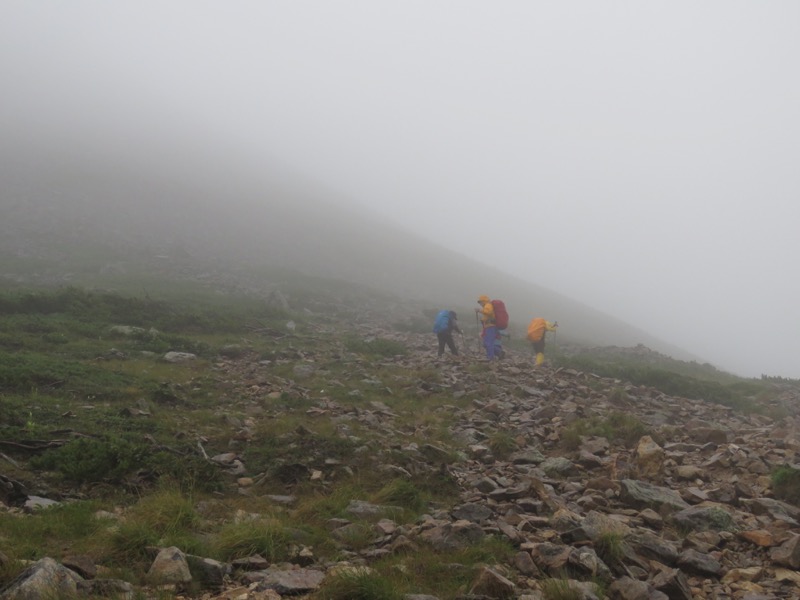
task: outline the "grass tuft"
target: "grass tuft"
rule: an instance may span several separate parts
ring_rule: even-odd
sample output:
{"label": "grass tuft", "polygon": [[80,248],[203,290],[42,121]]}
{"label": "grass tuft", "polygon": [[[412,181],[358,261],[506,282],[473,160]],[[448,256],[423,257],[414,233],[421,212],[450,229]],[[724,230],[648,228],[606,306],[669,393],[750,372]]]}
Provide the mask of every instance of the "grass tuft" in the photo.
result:
{"label": "grass tuft", "polygon": [[317,595],[320,600],[400,600],[405,596],[396,587],[394,581],[368,568],[361,567],[343,571],[327,579]]}

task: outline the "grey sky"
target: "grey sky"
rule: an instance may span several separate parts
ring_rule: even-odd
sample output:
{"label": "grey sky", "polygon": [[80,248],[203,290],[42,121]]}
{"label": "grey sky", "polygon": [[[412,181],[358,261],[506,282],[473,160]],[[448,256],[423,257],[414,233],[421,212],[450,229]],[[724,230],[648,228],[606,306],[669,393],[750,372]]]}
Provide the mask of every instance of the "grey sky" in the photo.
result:
{"label": "grey sky", "polygon": [[255,2],[32,2],[4,1],[0,23],[0,127],[16,136],[92,140],[119,148],[149,147],[157,139],[180,138],[185,144],[213,144],[258,168],[285,168],[383,214],[402,225],[472,257],[564,293],[640,327],[726,369],[745,375],[776,374],[800,378],[800,363],[794,341],[800,333],[800,280],[795,263],[800,255],[800,76],[800,4],[793,2],[412,2]]}

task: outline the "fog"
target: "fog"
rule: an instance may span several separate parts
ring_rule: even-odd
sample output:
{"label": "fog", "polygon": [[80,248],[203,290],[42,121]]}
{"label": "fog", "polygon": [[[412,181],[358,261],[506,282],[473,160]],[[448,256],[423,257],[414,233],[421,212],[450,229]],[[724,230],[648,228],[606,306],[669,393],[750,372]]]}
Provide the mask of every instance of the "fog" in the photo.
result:
{"label": "fog", "polygon": [[503,2],[101,2],[37,3],[6,1],[0,26],[0,127],[3,150],[77,157],[188,172],[193,168],[184,155],[202,153],[212,166],[197,177],[229,179],[233,173],[301,180],[335,200],[384,217],[402,227],[488,265],[483,293],[493,295],[493,268],[559,292],[642,329],[720,367],[740,374],[800,377],[794,339],[800,332],[800,282],[794,262],[800,254],[800,118],[799,39],[800,5],[794,2]]}

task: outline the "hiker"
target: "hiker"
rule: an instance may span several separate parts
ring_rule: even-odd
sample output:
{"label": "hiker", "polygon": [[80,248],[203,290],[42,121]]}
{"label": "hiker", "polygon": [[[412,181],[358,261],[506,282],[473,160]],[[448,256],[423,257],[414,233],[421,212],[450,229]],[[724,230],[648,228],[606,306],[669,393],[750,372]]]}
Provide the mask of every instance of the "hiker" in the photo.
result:
{"label": "hiker", "polygon": [[438,357],[442,357],[444,353],[446,344],[454,356],[458,356],[458,351],[456,347],[452,336],[452,332],[462,333],[458,325],[456,312],[449,310],[441,310],[437,315],[434,324],[433,331],[437,334],[438,340]]}
{"label": "hiker", "polygon": [[540,366],[544,360],[544,353],[546,333],[549,331],[555,332],[558,326],[558,322],[550,322],[540,317],[533,319],[528,326],[527,339],[532,343],[533,351],[535,355],[535,366]]}
{"label": "hiker", "polygon": [[480,334],[486,353],[487,359],[492,360],[499,358],[496,353],[497,329],[495,321],[495,312],[493,304],[488,296],[482,295],[477,299],[481,307],[475,309],[477,315],[479,315],[482,325],[482,330]]}

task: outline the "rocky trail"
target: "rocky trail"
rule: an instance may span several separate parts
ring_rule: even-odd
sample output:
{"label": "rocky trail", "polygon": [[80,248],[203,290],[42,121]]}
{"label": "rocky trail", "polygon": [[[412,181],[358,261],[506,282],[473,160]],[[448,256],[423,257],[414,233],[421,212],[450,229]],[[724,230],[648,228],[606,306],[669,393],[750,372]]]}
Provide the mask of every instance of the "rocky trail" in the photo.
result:
{"label": "rocky trail", "polygon": [[[355,498],[347,509],[351,518],[331,519],[328,530],[341,550],[341,560],[330,562],[317,558],[312,549],[299,546],[290,563],[271,564],[259,555],[229,563],[185,554],[180,548],[156,548],[148,579],[172,586],[178,597],[190,582],[204,582],[196,597],[219,600],[249,600],[312,596],[334,573],[365,568],[390,555],[413,553],[423,546],[442,551],[471,545],[490,535],[506,539],[515,549],[510,563],[484,565],[460,598],[546,599],[548,578],[563,580],[572,598],[762,600],[800,597],[800,507],[774,499],[770,475],[777,466],[795,464],[800,446],[797,411],[800,394],[788,387],[779,400],[791,413],[778,421],[761,414],[745,414],[717,404],[668,396],[656,390],[569,369],[533,368],[531,356],[518,352],[495,364],[488,364],[475,353],[436,359],[433,335],[397,332],[372,323],[359,325],[358,336],[402,343],[408,354],[375,358],[348,351],[337,337],[336,325],[316,325],[302,346],[283,339],[271,361],[252,354],[218,359],[210,366],[222,392],[220,412],[238,444],[210,459],[226,470],[239,495],[264,495],[290,510],[294,502],[293,485],[300,482],[335,482],[347,476],[349,465],[316,449],[307,430],[287,432],[287,439],[305,436],[295,460],[282,464],[284,487],[267,486],[265,473],[250,473],[241,451],[254,437],[258,420],[277,417],[270,400],[298,401],[308,422],[329,421],[345,437],[356,426],[379,433],[365,448],[374,469],[398,477],[442,476],[458,485],[460,500],[449,507],[433,504],[414,522],[398,522],[385,507]],[[91,559],[54,557],[38,561],[0,594],[0,600],[44,598],[66,593],[131,598],[142,591],[123,581],[102,578]],[[407,406],[394,400],[411,397],[423,405],[431,396],[453,398],[436,409],[449,422],[450,438],[426,441],[426,425],[402,418]],[[374,515],[372,540],[364,547],[348,547],[348,529]],[[638,422],[643,430],[615,430],[609,415],[617,415],[619,428]],[[615,435],[600,435],[588,425],[600,423]],[[408,600],[435,599],[422,591]]]}

